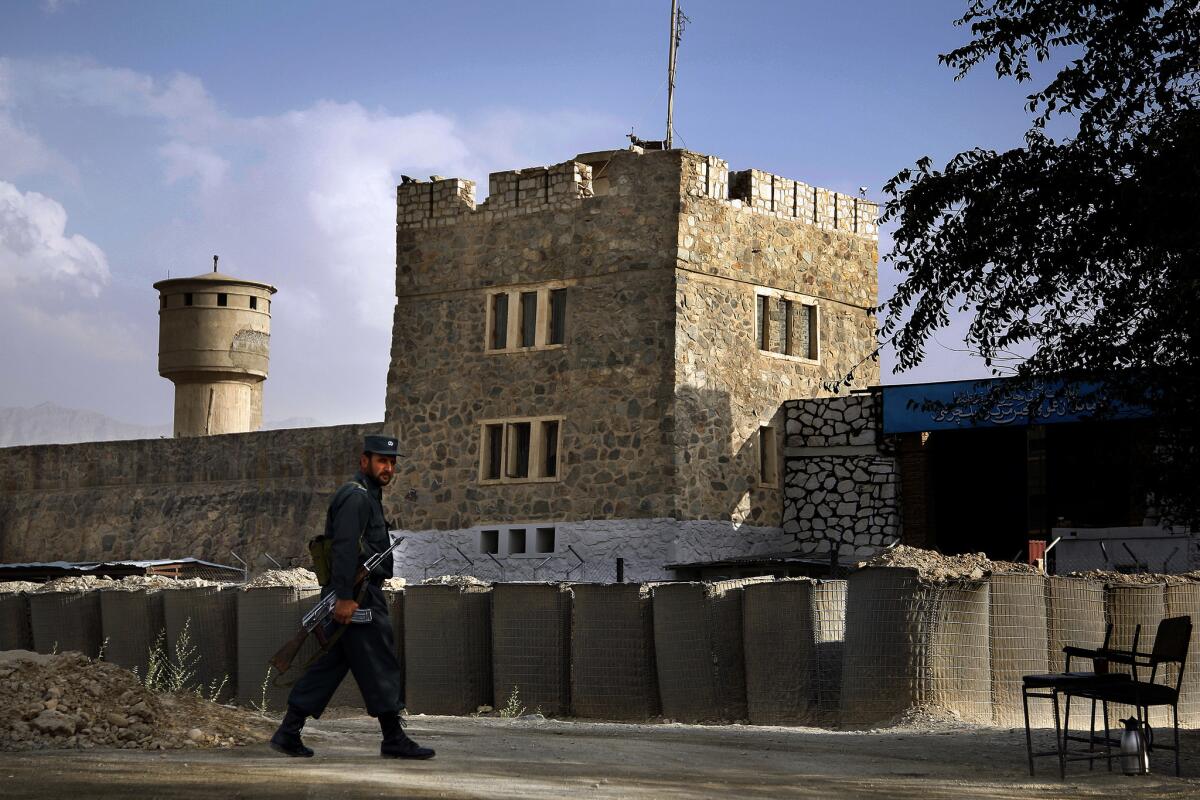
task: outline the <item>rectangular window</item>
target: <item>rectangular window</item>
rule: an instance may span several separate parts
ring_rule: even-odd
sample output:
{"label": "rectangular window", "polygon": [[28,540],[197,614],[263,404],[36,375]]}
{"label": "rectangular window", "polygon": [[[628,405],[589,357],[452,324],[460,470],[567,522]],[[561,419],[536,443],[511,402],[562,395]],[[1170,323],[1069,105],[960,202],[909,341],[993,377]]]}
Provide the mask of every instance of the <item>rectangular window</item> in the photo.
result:
{"label": "rectangular window", "polygon": [[562,427],[561,418],[533,418],[481,423],[480,466],[479,477],[481,481],[554,481],[560,478],[560,442]]}
{"label": "rectangular window", "polygon": [[784,324],[785,331],[783,339],[783,352],[787,355],[794,355],[794,339],[796,335],[796,304],[786,299],[782,301],[784,308]]}
{"label": "rectangular window", "polygon": [[770,350],[770,321],[769,312],[770,298],[765,295],[757,295],[757,312],[756,316],[757,324],[757,338],[759,350]]}
{"label": "rectangular window", "polygon": [[773,352],[784,354],[787,348],[786,339],[787,326],[786,322],[789,302],[783,298],[773,299],[769,305],[771,313],[771,325],[769,349]]}
{"label": "rectangular window", "polygon": [[499,554],[499,535],[500,531],[498,530],[484,530],[480,532],[480,553],[494,555]]}
{"label": "rectangular window", "polygon": [[508,294],[493,294],[491,298],[491,321],[490,344],[491,349],[501,350],[507,348],[508,310]]}
{"label": "rectangular window", "polygon": [[529,464],[531,429],[531,422],[516,422],[508,424],[508,456],[506,477],[519,479],[529,477]]}
{"label": "rectangular window", "polygon": [[540,423],[541,427],[542,459],[541,477],[557,477],[558,453],[559,420],[547,420]]}
{"label": "rectangular window", "polygon": [[253,296],[249,296],[249,307],[252,311],[257,309],[257,297]]}
{"label": "rectangular window", "polygon": [[532,347],[536,345],[538,293],[534,292],[521,292],[520,297],[520,347]]}
{"label": "rectangular window", "polygon": [[227,307],[228,302],[228,298],[227,294],[223,293],[218,293],[217,298],[217,305],[220,307]]}
{"label": "rectangular window", "polygon": [[816,305],[804,305],[805,312],[806,346],[802,352],[811,360],[819,360],[818,310]]}
{"label": "rectangular window", "polygon": [[526,536],[527,532],[525,528],[514,528],[508,530],[508,553],[511,555],[524,554],[527,550]]}
{"label": "rectangular window", "polygon": [[483,469],[483,479],[488,480],[498,480],[502,477],[501,468],[503,461],[504,426],[500,424],[488,424],[484,428],[482,461]]}
{"label": "rectangular window", "polygon": [[193,306],[193,295],[190,293],[185,293],[184,298],[184,306]]}
{"label": "rectangular window", "polygon": [[555,528],[551,527],[540,527],[536,529],[535,540],[535,552],[539,554],[550,554],[556,551],[556,544],[555,540],[556,536]]}
{"label": "rectangular window", "polygon": [[778,479],[778,462],[775,429],[770,426],[761,426],[759,432],[759,447],[760,485],[767,486],[776,486]]}
{"label": "rectangular window", "polygon": [[547,344],[563,344],[565,340],[566,312],[566,304],[567,300],[566,289],[554,289],[549,292],[550,318],[550,326]]}

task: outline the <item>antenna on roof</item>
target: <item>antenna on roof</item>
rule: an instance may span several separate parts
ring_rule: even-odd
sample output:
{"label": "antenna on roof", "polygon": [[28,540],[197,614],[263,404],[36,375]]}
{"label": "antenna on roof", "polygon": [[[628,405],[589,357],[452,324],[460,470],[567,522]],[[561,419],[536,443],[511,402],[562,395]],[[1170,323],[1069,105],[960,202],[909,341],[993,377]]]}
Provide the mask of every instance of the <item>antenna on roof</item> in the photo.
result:
{"label": "antenna on roof", "polygon": [[690,20],[679,7],[678,0],[672,0],[671,7],[671,16],[668,73],[668,94],[666,136],[664,141],[665,149],[671,149],[673,145],[673,100],[677,61],[677,50],[680,43],[685,25]]}
{"label": "antenna on roof", "polygon": [[217,255],[213,255],[213,272],[216,273],[217,271],[217,267],[219,256]]}

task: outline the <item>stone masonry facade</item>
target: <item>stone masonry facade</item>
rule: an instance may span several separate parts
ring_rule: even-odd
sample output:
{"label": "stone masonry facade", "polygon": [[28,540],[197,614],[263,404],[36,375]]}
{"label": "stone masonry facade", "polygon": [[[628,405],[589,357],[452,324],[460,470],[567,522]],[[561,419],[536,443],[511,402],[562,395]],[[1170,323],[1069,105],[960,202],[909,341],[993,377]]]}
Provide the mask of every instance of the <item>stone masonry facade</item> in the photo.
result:
{"label": "stone masonry facade", "polygon": [[782,530],[795,539],[795,548],[804,553],[827,556],[834,552],[839,559],[869,556],[900,538],[901,524],[899,501],[900,477],[897,460],[881,438],[878,419],[879,399],[871,394],[856,394],[846,397],[789,401],[786,405],[786,483]]}
{"label": "stone masonry facade", "polygon": [[[557,525],[560,544],[574,537],[576,549],[608,538],[663,540],[657,557],[661,562],[785,549],[794,539],[781,531],[784,497],[781,469],[764,480],[764,463],[782,464],[785,400],[827,394],[822,384],[855,368],[866,383],[878,381],[877,367],[867,358],[875,344],[877,234],[873,204],[756,170],[731,173],[722,159],[684,151],[643,152],[628,150],[583,155],[562,164],[492,174],[488,199],[476,205],[474,184],[461,178],[405,183],[397,191],[397,296],[385,421],[410,454],[398,479],[432,499],[416,508],[411,562],[479,556],[479,532],[512,525]],[[550,418],[560,420],[559,471],[553,480],[485,481],[489,423]],[[534,339],[495,349],[496,294],[507,295],[511,315],[523,296],[558,290],[566,296],[563,339],[550,345]],[[795,355],[763,349],[755,331],[762,296],[778,309],[784,301],[815,307],[814,351]],[[760,451],[762,426],[778,431],[769,463]],[[706,534],[680,534],[680,523],[694,523]]]}

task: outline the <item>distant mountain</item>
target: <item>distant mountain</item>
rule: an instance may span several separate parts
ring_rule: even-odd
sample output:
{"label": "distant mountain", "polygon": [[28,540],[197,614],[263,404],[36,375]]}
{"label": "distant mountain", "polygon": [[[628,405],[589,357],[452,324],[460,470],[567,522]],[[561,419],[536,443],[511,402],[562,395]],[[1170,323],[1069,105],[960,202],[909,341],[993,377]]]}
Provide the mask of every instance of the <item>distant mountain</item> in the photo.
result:
{"label": "distant mountain", "polygon": [[[172,424],[149,426],[123,422],[94,411],[66,408],[48,402],[29,408],[13,407],[0,409],[0,448],[36,444],[59,444],[168,437],[172,436]],[[294,417],[281,420],[264,422],[263,429],[314,427],[321,425],[318,420],[306,417]]]}

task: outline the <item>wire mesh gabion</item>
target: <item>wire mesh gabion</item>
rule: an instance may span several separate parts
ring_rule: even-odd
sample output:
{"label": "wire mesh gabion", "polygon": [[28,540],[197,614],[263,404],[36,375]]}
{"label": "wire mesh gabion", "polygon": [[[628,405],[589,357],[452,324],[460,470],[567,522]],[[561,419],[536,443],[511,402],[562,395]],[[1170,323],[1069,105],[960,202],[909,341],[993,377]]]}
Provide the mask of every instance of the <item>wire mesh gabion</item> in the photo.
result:
{"label": "wire mesh gabion", "polygon": [[[1002,726],[1024,725],[1022,698],[1023,675],[1048,673],[1048,656],[1046,588],[1046,576],[1030,573],[993,574],[990,580],[989,603],[993,722]],[[1052,708],[1046,703],[1030,703],[1030,723],[1040,727],[1052,724]]]}
{"label": "wire mesh gabion", "polygon": [[[1109,583],[1105,586],[1106,614],[1108,620],[1112,625],[1111,648],[1126,650],[1133,648],[1135,633],[1140,625],[1136,650],[1142,653],[1149,653],[1152,649],[1158,625],[1165,615],[1165,585],[1158,584]],[[1109,704],[1110,721],[1137,715],[1133,707],[1120,704]],[[1165,684],[1166,676],[1161,669],[1157,682]],[[1147,671],[1141,671],[1137,677],[1145,681],[1149,676]],[[1150,721],[1154,724],[1153,716]]]}
{"label": "wire mesh gabion", "polygon": [[29,601],[26,592],[0,592],[0,650],[29,650],[33,648],[33,640],[30,622]]}
{"label": "wire mesh gabion", "polygon": [[99,592],[93,591],[60,591],[29,594],[31,625],[35,650],[40,653],[75,651],[91,658],[98,657],[102,642],[102,630]]}
{"label": "wire mesh gabion", "polygon": [[[1050,672],[1062,671],[1065,667],[1064,647],[1071,646],[1093,649],[1098,648],[1103,644],[1106,626],[1105,597],[1104,584],[1098,581],[1066,577],[1050,576],[1046,581],[1047,647],[1047,667]],[[1090,664],[1080,665],[1077,660],[1071,664],[1073,670],[1090,669]]]}
{"label": "wire mesh gabion", "polygon": [[747,715],[742,635],[742,593],[744,585],[772,580],[762,578],[709,583],[666,583],[655,586],[652,593],[657,675],[663,715],[682,722],[726,722],[744,719]]}
{"label": "wire mesh gabion", "polygon": [[660,709],[655,662],[653,612],[649,586],[635,584],[573,584],[572,590],[571,655],[571,694],[574,713],[581,717],[620,720],[639,720],[657,715]]}
{"label": "wire mesh gabion", "polygon": [[832,722],[838,706],[845,621],[846,581],[817,582],[810,579],[785,579],[745,587],[743,601],[743,628],[748,715],[751,722],[757,724],[808,724]]}
{"label": "wire mesh gabion", "polygon": [[514,583],[494,585],[492,595],[492,648],[494,699],[502,707],[510,701],[529,710],[540,709],[543,714],[557,715],[569,713],[570,704],[570,593],[566,586],[559,584]]}
{"label": "wire mesh gabion", "polygon": [[151,652],[155,646],[161,633],[165,637],[164,599],[162,591],[129,590],[100,590],[101,617],[104,645],[105,660],[145,675]]}
{"label": "wire mesh gabion", "polygon": [[963,580],[940,582],[925,581],[915,570],[895,568],[866,568],[851,574],[848,584],[845,648],[843,664],[841,718],[846,726],[863,726],[889,722],[915,712],[942,714],[970,721],[987,722],[991,719],[988,589],[987,582]]}
{"label": "wire mesh gabion", "polygon": [[[1185,584],[1169,584],[1165,590],[1166,615],[1170,617],[1187,616],[1191,618],[1192,624],[1191,638],[1180,691],[1178,710],[1180,725],[1191,728],[1200,727],[1200,583],[1190,582]],[[1167,674],[1168,683],[1173,686],[1179,677],[1177,667],[1172,665]]]}
{"label": "wire mesh gabion", "polygon": [[[239,668],[237,653],[238,642],[237,599],[235,590],[218,586],[210,586],[168,590],[162,593],[168,653],[173,660],[185,644],[184,634],[197,656],[194,680],[208,689],[225,682],[225,688],[216,699],[223,700],[238,696]],[[251,678],[250,683],[256,688],[260,685]]]}
{"label": "wire mesh gabion", "polygon": [[417,585],[405,589],[405,616],[404,620],[407,705],[413,712],[433,714],[465,714],[475,712],[479,706],[492,705],[493,692],[491,654],[490,611],[491,586]]}

